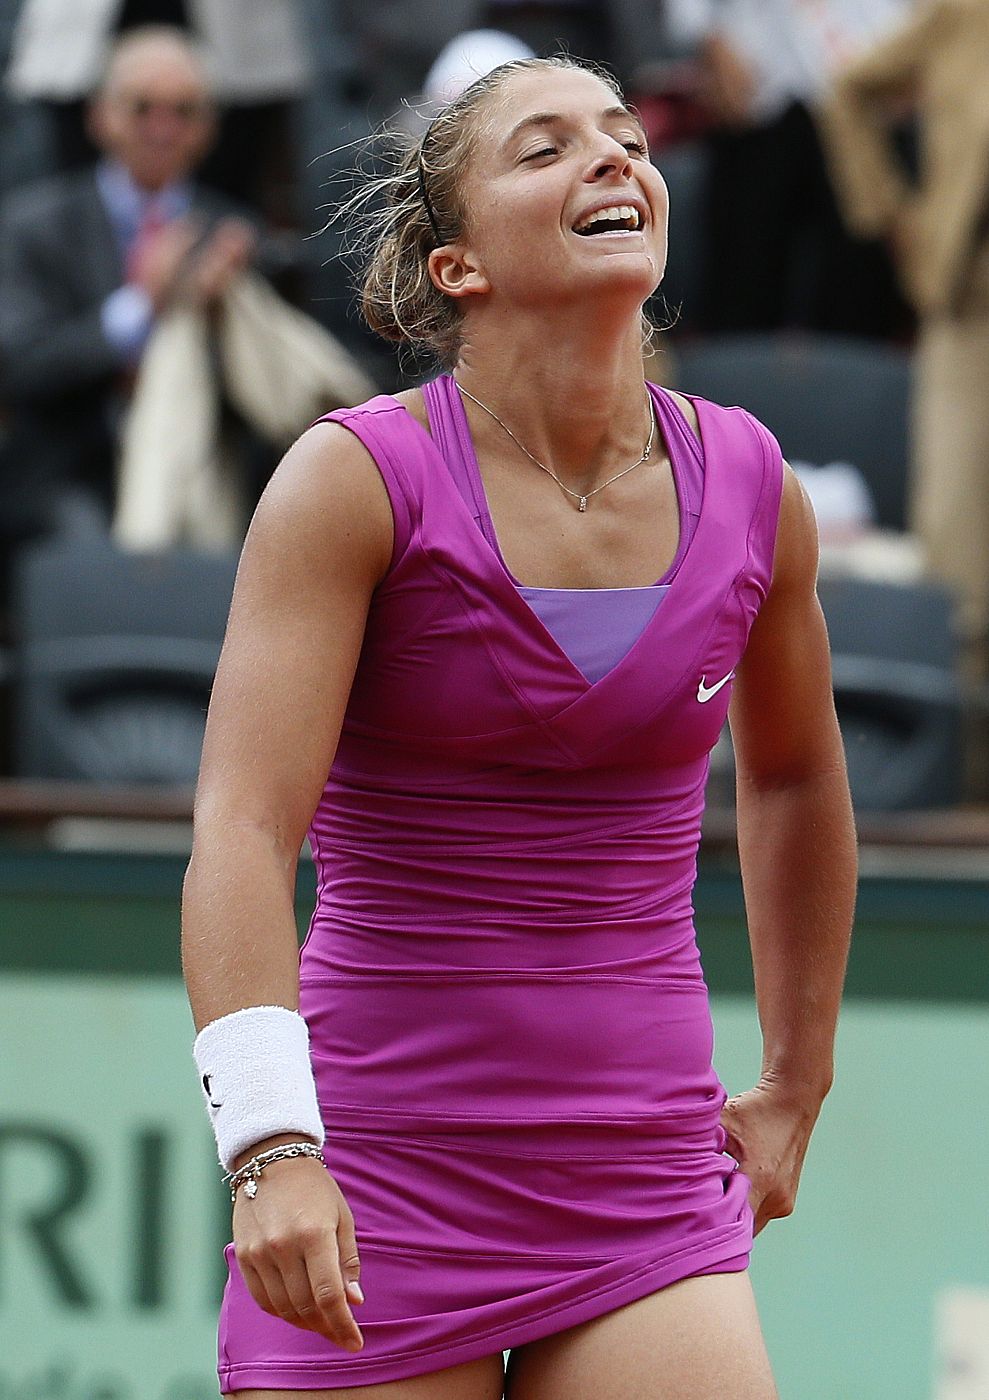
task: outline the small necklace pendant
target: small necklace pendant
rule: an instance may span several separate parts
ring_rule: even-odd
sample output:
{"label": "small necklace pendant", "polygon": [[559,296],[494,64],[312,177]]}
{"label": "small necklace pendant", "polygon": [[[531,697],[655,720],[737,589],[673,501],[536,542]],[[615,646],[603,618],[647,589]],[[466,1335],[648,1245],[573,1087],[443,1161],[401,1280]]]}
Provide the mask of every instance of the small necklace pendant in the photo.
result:
{"label": "small necklace pendant", "polygon": [[579,512],[585,512],[587,505],[587,496],[581,496],[579,502],[578,508]]}

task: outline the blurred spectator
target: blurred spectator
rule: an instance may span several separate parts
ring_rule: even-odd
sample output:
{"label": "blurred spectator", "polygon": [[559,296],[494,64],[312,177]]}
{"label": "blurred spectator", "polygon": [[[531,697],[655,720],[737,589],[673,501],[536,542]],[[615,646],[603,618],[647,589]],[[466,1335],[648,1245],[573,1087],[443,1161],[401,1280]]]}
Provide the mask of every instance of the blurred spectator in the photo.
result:
{"label": "blurred spectator", "polygon": [[699,324],[707,332],[738,332],[796,326],[820,331],[881,337],[903,332],[910,324],[882,244],[853,238],[845,230],[834,196],[813,113],[839,69],[906,13],[910,0],[666,0],[670,37],[684,47],[697,47],[701,97],[716,127],[709,137],[709,168],[704,220],[705,249]]}
{"label": "blurred spectator", "polygon": [[216,139],[201,174],[208,185],[258,209],[270,224],[298,227],[298,213],[294,204],[294,161],[291,125],[293,101],[303,93],[310,75],[295,0],[23,0],[6,85],[13,96],[43,102],[54,124],[55,166],[63,171],[91,164],[97,153],[85,118],[86,97],[98,80],[117,34],[153,23],[183,28],[202,43],[213,81],[213,94],[222,106]]}
{"label": "blurred spectator", "polygon": [[433,116],[443,107],[454,100],[472,83],[503,63],[536,56],[530,47],[510,34],[495,29],[475,29],[459,34],[442,48],[427,73],[422,92],[406,100],[397,113],[397,121],[418,138],[424,134]]}
{"label": "blurred spectator", "polygon": [[[193,405],[187,400],[167,403],[167,384],[178,381],[168,346],[182,345],[187,368],[202,371],[184,393],[211,396],[194,447],[201,454],[210,448],[203,438],[219,411],[208,331],[213,324],[225,386],[235,385],[241,424],[252,412],[264,430],[271,385],[258,382],[258,356],[286,324],[300,362],[279,364],[279,389],[288,413],[301,376],[311,385],[322,354],[323,395],[303,397],[299,413],[343,404],[374,390],[321,329],[312,327],[248,272],[259,242],[251,224],[231,214],[230,203],[192,181],[215,130],[215,111],[206,72],[195,48],[178,30],[161,27],[133,31],[118,42],[90,111],[90,131],[105,156],[90,170],[64,174],[8,197],[0,230],[0,391],[10,410],[10,431],[0,461],[0,517],[7,545],[49,526],[60,498],[83,487],[110,512],[116,504],[116,457],[133,398],[144,407],[126,439],[125,465],[135,463],[150,485],[142,450],[155,462],[188,438]],[[253,481],[240,462],[238,481],[224,494],[228,504],[236,495],[241,515],[254,503],[273,458],[267,453],[257,455]],[[187,476],[205,464],[189,457]],[[151,421],[161,427],[150,440],[145,426]],[[291,438],[305,423],[296,420],[285,435]]]}
{"label": "blurred spectator", "polygon": [[[932,572],[953,586],[960,598],[971,672],[979,679],[989,678],[989,227],[989,0],[927,0],[910,22],[845,70],[825,115],[836,179],[851,226],[862,234],[886,238],[893,247],[902,282],[920,316],[913,431],[914,472],[909,513]],[[906,107],[917,112],[921,157],[916,180],[899,159],[891,132]]]}
{"label": "blurred spectator", "polygon": [[543,56],[561,50],[610,66],[625,84],[639,66],[664,55],[666,35],[662,19],[664,0],[376,0],[372,6],[361,0],[338,0],[336,7],[342,31],[353,43],[360,71],[361,96],[369,103],[375,120],[390,115],[409,94],[421,92],[427,71],[441,49],[458,35],[474,29],[489,28],[510,34]]}
{"label": "blurred spectator", "polygon": [[535,52],[529,45],[502,31],[493,29],[477,29],[460,35],[445,46],[434,61],[426,77],[423,95],[426,101],[436,106],[443,106],[453,101],[472,83],[502,63],[535,57]]}

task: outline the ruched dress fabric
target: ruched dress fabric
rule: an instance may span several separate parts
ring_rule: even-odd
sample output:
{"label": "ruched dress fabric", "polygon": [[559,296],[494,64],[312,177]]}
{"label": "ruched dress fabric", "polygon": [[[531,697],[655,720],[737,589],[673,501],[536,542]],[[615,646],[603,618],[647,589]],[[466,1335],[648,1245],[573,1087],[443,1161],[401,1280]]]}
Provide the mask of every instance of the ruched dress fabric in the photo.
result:
{"label": "ruched dress fabric", "polygon": [[[712,1066],[713,1030],[693,923],[692,895],[709,756],[725,721],[733,674],[770,581],[783,470],[776,440],[746,412],[697,401],[701,448],[672,396],[650,385],[680,499],[680,548],[661,585],[667,592],[630,647],[600,679],[590,682],[528,603],[497,549],[459,393],[446,375],[425,387],[430,434],[388,395],[328,416],[357,434],[377,463],[391,500],[396,530],[390,571],[375,592],[337,753],[310,831],[319,888],[299,975],[326,1138],[325,1159],[354,1213],[366,1302],[354,1309],[366,1343],[357,1354],[264,1313],[249,1296],[230,1246],[219,1342],[220,1388],[332,1389],[401,1380],[509,1349],[593,1318],[692,1274],[745,1269],[753,1235],[745,1178],[725,1149],[719,1114],[727,1094]],[[693,516],[684,483],[703,483]]]}

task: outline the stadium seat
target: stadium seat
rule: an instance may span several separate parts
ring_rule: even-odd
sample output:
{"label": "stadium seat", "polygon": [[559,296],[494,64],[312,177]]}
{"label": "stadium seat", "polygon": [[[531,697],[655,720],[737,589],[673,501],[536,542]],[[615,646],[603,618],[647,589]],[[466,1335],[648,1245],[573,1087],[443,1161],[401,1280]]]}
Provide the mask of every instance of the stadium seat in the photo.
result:
{"label": "stadium seat", "polygon": [[176,551],[158,555],[125,554],[113,548],[105,537],[81,535],[58,538],[20,551],[12,575],[13,767],[18,776],[121,783],[192,783],[196,778],[210,690],[222,640],[237,559]]}
{"label": "stadium seat", "polygon": [[857,809],[875,811],[952,806],[962,797],[962,693],[957,642],[952,629],[953,599],[947,590],[932,584],[901,586],[847,578],[821,579],[819,593],[829,629],[836,706],[846,749],[852,793]]}
{"label": "stadium seat", "polygon": [[819,465],[842,460],[858,467],[868,483],[876,506],[878,525],[903,530],[906,516],[910,358],[907,352],[881,344],[843,338],[784,334],[726,336],[676,343],[676,387],[723,404],[740,404],[766,423],[779,440],[787,459]]}
{"label": "stadium seat", "polygon": [[[821,579],[818,590],[829,629],[835,704],[846,753],[850,785],[855,809],[862,812],[904,811],[957,806],[963,795],[962,746],[963,689],[958,664],[958,646],[952,631],[952,595],[936,585],[901,586],[849,578]],[[732,800],[734,759],[727,730],[712,756],[709,801],[725,805]]]}

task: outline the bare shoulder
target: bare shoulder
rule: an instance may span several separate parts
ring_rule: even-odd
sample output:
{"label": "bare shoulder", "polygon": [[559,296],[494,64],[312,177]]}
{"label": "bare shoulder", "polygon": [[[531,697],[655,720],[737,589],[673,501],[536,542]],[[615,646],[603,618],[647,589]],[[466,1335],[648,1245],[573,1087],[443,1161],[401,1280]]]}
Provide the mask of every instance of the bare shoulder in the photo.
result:
{"label": "bare shoulder", "polygon": [[244,555],[270,554],[282,558],[287,572],[294,566],[321,573],[342,567],[357,570],[376,584],[388,570],[393,544],[394,521],[387,489],[371,453],[351,431],[337,423],[317,423],[305,431],[283,456],[264,491],[247,536]]}
{"label": "bare shoulder", "polygon": [[430,428],[423,394],[421,388],[413,388],[408,390],[400,391],[392,396],[402,405],[422,428],[428,433]]}
{"label": "bare shoulder", "polygon": [[666,393],[676,402],[699,441],[701,440],[701,436],[698,416],[693,402],[682,394],[671,389],[666,389]]}
{"label": "bare shoulder", "polygon": [[815,588],[819,555],[819,548],[816,518],[808,493],[792,467],[784,461],[784,475],[778,522],[771,592],[777,595],[790,590],[813,592]]}

